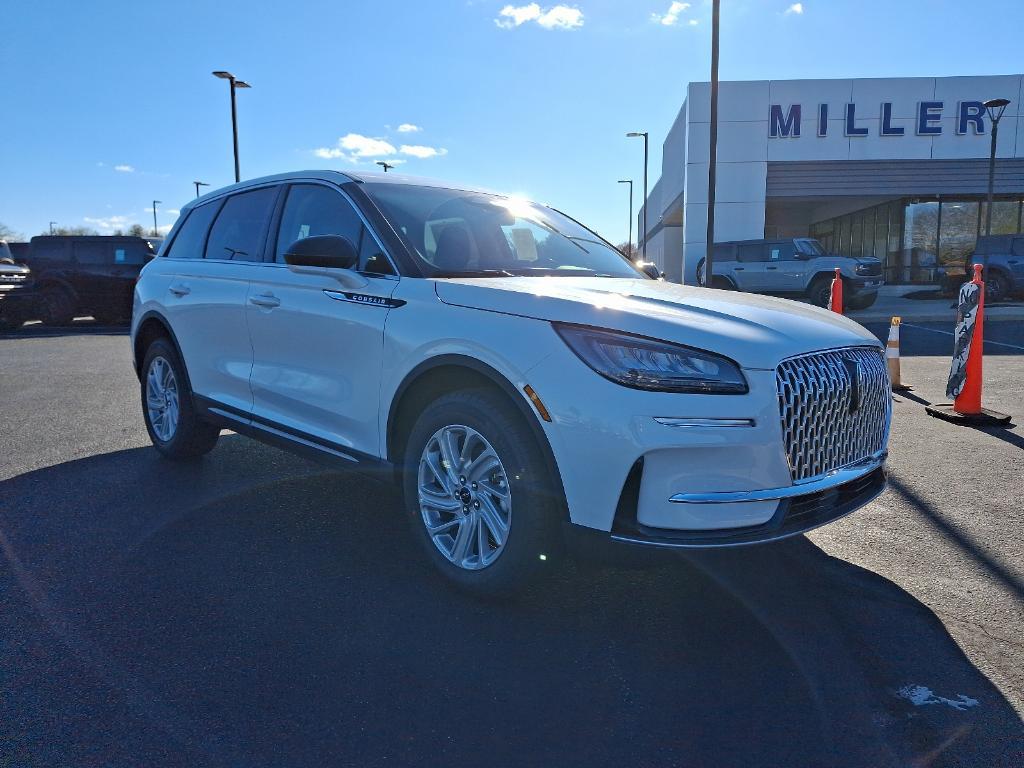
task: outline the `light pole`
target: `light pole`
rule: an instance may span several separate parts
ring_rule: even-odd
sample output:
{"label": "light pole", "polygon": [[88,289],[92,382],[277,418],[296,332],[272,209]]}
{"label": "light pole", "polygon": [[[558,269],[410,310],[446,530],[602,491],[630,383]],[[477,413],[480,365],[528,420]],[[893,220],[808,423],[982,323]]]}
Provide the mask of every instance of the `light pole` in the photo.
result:
{"label": "light pole", "polygon": [[718,101],[719,82],[718,78],[719,60],[719,20],[720,0],[713,0],[712,21],[711,70],[710,95],[710,125],[708,199],[705,263],[705,285],[709,287],[713,286],[713,264],[717,161]]}
{"label": "light pole", "polygon": [[994,176],[996,156],[998,123],[1010,101],[1004,98],[999,98],[986,101],[982,104],[986,108],[991,124],[991,140],[989,164],[986,215],[986,235],[991,235],[991,227],[994,192]]}
{"label": "light pole", "polygon": [[54,225],[58,222],[50,221],[49,224],[49,234],[52,236],[54,233]]}
{"label": "light pole", "polygon": [[153,231],[153,236],[156,237],[158,236],[157,214],[157,206],[163,202],[158,200],[153,200],[153,220],[154,224]]}
{"label": "light pole", "polygon": [[644,143],[643,193],[644,197],[643,220],[642,247],[642,256],[644,261],[646,261],[646,242],[648,230],[647,222],[648,204],[648,145],[649,137],[648,132],[630,132],[625,135],[628,137],[643,137]]}
{"label": "light pole", "polygon": [[219,78],[229,80],[230,90],[233,142],[235,178],[236,183],[240,181],[237,123],[236,102],[235,91],[239,88],[252,88],[249,84],[241,80],[236,79],[231,73],[224,71],[215,71],[211,74]]}
{"label": "light pole", "polygon": [[385,174],[389,170],[394,168],[395,166],[384,161],[376,161],[375,165],[376,164],[382,167]]}
{"label": "light pole", "polygon": [[205,182],[199,181],[192,181],[196,189],[196,197],[198,198],[200,195],[200,186],[210,186],[210,184]]}
{"label": "light pole", "polygon": [[[629,230],[628,247],[632,250],[633,202],[633,182],[632,178],[627,180],[617,180],[619,184],[629,184]],[[632,257],[632,254],[628,254]]]}

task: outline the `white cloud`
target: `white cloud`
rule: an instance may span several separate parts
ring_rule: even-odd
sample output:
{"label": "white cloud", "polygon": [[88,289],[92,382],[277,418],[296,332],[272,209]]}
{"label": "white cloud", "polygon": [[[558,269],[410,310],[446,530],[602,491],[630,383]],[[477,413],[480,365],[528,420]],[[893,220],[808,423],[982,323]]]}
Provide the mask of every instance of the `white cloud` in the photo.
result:
{"label": "white cloud", "polygon": [[398,133],[410,133],[423,131],[421,127],[414,124],[404,123],[399,125],[397,129]]}
{"label": "white cloud", "polygon": [[116,230],[125,230],[135,223],[134,219],[127,216],[119,215],[114,215],[109,217],[102,217],[96,218],[85,216],[83,220],[102,232],[108,232]]}
{"label": "white cloud", "polygon": [[166,209],[164,212],[165,214],[170,215],[176,216],[180,215],[180,210],[178,209]]}
{"label": "white cloud", "polygon": [[499,28],[512,29],[528,22],[535,22],[543,28],[570,30],[581,27],[584,22],[584,15],[582,11],[575,7],[564,5],[556,5],[547,9],[542,9],[536,2],[521,6],[507,5],[501,9],[495,23]]}
{"label": "white cloud", "polygon": [[120,172],[129,173],[133,173],[136,169],[132,166],[127,164],[119,164],[114,166],[114,170]]}
{"label": "white cloud", "polygon": [[802,2],[798,2],[792,4],[785,10],[784,15],[788,15],[792,14],[799,15],[803,14],[804,10]]}
{"label": "white cloud", "polygon": [[420,145],[402,145],[399,150],[401,154],[407,155],[423,159],[438,156],[442,156],[447,154],[447,149]]}
{"label": "white cloud", "polygon": [[[666,26],[674,26],[679,19],[680,15],[691,7],[691,3],[685,2],[672,1],[665,15],[660,15],[656,13],[651,13],[651,20],[656,23]],[[696,22],[691,21],[691,25]]]}
{"label": "white cloud", "polygon": [[691,19],[687,22],[689,26],[697,26],[699,22],[695,19]]}
{"label": "white cloud", "polygon": [[397,151],[393,145],[383,139],[352,133],[338,139],[336,147],[322,147],[314,150],[314,154],[318,157],[326,159],[335,159],[339,158],[351,162],[358,162],[361,158],[384,157],[394,155]]}

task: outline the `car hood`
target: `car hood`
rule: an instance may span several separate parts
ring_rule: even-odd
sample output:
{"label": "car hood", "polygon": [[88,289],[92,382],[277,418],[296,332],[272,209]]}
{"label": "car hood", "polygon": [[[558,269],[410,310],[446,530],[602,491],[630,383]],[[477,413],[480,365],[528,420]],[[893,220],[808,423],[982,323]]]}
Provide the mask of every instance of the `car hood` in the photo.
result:
{"label": "car hood", "polygon": [[436,280],[436,292],[442,303],[551,321],[602,327],[688,345],[728,356],[746,368],[773,369],[782,359],[803,353],[846,346],[881,344],[864,327],[842,316],[811,305],[759,295],[692,287],[661,281],[636,279],[551,277],[498,277],[494,278],[452,278]]}

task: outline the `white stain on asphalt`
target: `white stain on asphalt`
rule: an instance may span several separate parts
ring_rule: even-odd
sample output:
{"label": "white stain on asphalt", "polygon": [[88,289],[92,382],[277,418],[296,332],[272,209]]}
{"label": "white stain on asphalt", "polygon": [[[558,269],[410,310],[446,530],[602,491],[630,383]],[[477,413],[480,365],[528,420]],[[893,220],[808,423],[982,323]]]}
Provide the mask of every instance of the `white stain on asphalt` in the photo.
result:
{"label": "white stain on asphalt", "polygon": [[952,699],[936,695],[929,687],[918,685],[907,685],[898,690],[897,695],[911,702],[916,706],[923,706],[937,704],[945,704],[960,711],[980,705],[979,701],[963,694],[959,694],[956,699]]}

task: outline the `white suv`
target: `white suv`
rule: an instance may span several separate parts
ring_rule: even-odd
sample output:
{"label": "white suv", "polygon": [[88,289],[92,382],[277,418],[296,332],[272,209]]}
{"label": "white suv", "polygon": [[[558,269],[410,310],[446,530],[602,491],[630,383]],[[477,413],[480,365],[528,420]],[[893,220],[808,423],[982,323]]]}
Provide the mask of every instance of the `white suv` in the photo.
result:
{"label": "white suv", "polygon": [[880,343],[860,325],[825,310],[780,299],[671,284],[648,276],[604,240],[564,214],[527,201],[399,176],[310,171],[257,179],[214,192],[187,205],[158,256],[143,269],[135,294],[132,339],[146,425],[155,447],[170,459],[192,458],[212,450],[222,427],[347,467],[385,467],[403,486],[407,513],[429,557],[455,582],[483,594],[509,591],[557,560],[566,530],[598,540],[666,548],[725,546],[779,539],[830,522],[866,503],[882,490],[890,416],[890,386]]}

